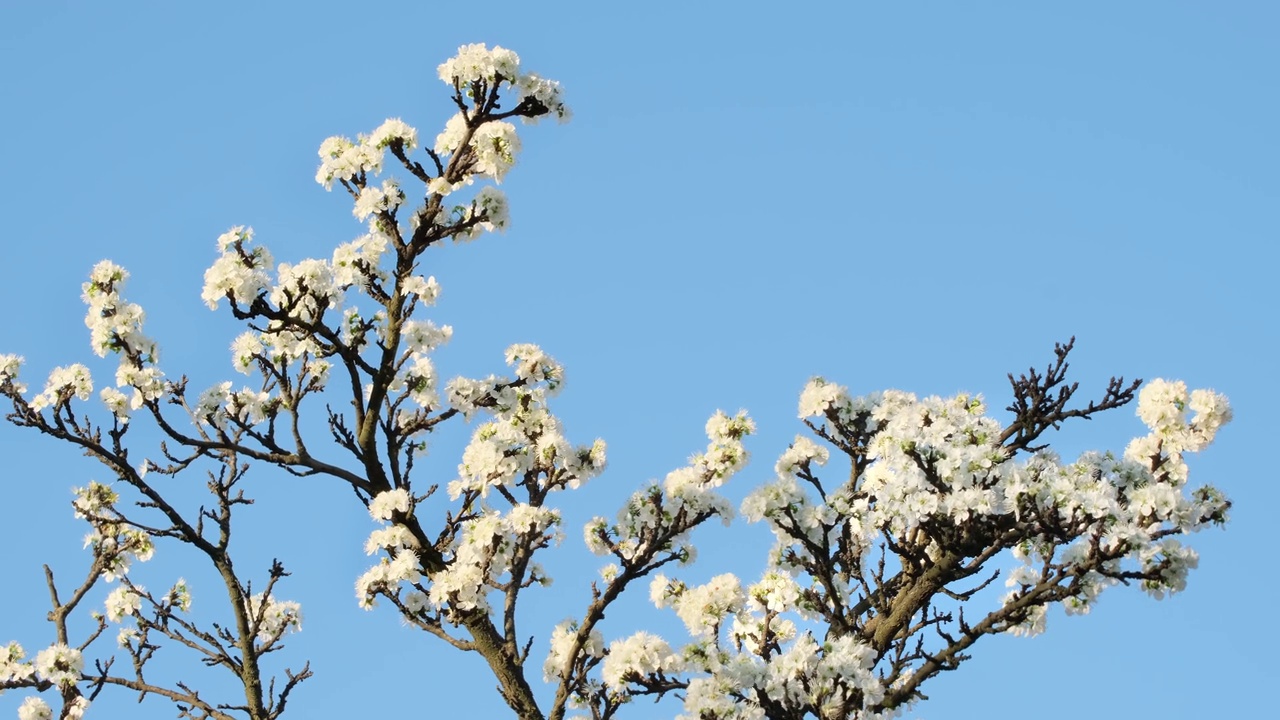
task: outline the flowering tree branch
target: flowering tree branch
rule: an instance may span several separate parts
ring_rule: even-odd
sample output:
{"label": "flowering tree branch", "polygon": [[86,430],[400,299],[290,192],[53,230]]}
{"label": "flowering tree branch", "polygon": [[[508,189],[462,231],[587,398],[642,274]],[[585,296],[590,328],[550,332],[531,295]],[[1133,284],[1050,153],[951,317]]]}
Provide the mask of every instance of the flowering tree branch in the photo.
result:
{"label": "flowering tree branch", "polygon": [[[634,694],[682,690],[686,700],[714,717],[737,717],[743,707],[768,718],[888,717],[923,697],[920,686],[940,672],[958,667],[978,638],[995,633],[1035,634],[1043,630],[1047,607],[1061,603],[1069,613],[1086,613],[1106,586],[1136,581],[1157,598],[1182,588],[1196,555],[1173,538],[1225,520],[1230,504],[1211,486],[1182,494],[1187,471],[1181,455],[1202,449],[1231,414],[1224,398],[1207,390],[1189,393],[1182,384],[1155,380],[1139,396],[1139,413],[1153,432],[1132,442],[1122,458],[1090,452],[1071,465],[1032,443],[1050,426],[1129,403],[1136,388],[1113,379],[1103,400],[1075,410],[1066,405],[1076,386],[1062,386],[1070,344],[1057,347],[1057,361],[1043,376],[1033,372],[1015,383],[1014,419],[1008,429],[984,415],[982,399],[965,395],[921,400],[896,390],[854,399],[841,387],[816,378],[802,393],[800,411],[814,434],[843,453],[851,466],[847,481],[824,485],[817,468],[830,460],[830,451],[800,436],[777,463],[778,480],[755,491],[742,505],[746,518],[768,522],[778,539],[765,577],[744,591],[733,576],[720,576],[701,588],[658,577],[652,590],[656,603],[676,609],[696,641],[678,653],[642,634],[610,649],[610,658],[625,651],[641,657],[610,682]],[[1012,591],[975,623],[964,612],[1001,571],[991,565],[1009,554],[1023,562],[1007,576]],[[670,665],[696,675],[683,684],[669,682]]]}
{"label": "flowering tree branch", "polygon": [[[746,521],[767,523],[776,538],[763,577],[750,585],[727,573],[695,586],[668,575],[696,558],[692,533],[714,517],[730,524],[736,510],[719,490],[748,463],[744,441],[756,427],[746,413],[710,417],[707,448],[681,467],[634,492],[612,517],[594,517],[582,531],[586,546],[607,560],[582,607],[544,635],[543,687],[527,672],[537,634],[521,629],[524,594],[552,580],[538,560],[563,537],[558,493],[575,490],[605,469],[605,444],[570,444],[549,404],[564,382],[564,368],[535,344],[513,344],[505,353],[510,375],[441,381],[432,356],[453,332],[422,317],[441,289],[423,270],[427,250],[507,228],[507,200],[498,188],[521,148],[512,119],[569,118],[558,84],[525,71],[510,50],[469,44],[437,69],[457,110],[428,148],[403,120],[389,119],[367,135],[324,140],[316,182],[345,190],[367,231],[324,257],[279,264],[247,227],[222,233],[201,296],[212,310],[224,304],[245,329],[231,345],[233,369],[253,379],[237,390],[230,380],[188,393],[188,379],[165,380],[156,343],[143,333],[144,312],[121,296],[128,272],[108,260],[98,264],[83,287],[93,350],[118,359],[114,385],[99,390],[110,424],[94,424],[81,406],[94,392],[89,369],[81,363],[55,369],[34,397],[20,380],[21,357],[0,355],[0,392],[12,402],[11,422],[69,444],[102,462],[118,482],[78,489],[74,511],[90,524],[93,559],[85,581],[62,602],[49,570],[54,642],[30,661],[15,642],[0,652],[0,687],[58,693],[64,718],[77,718],[110,686],[167,698],[188,718],[275,720],[312,666],[269,680],[262,661],[302,624],[299,603],[275,599],[276,587],[288,574],[277,560],[259,591],[235,568],[230,551],[235,510],[253,502],[243,487],[250,468],[264,467],[348,486],[377,526],[364,544],[376,563],[355,581],[356,601],[367,609],[384,600],[410,625],[485,660],[511,713],[523,720],[564,720],[572,710],[609,720],[638,698],[678,698],[687,718],[890,718],[924,697],[924,682],[963,663],[978,639],[995,633],[1037,634],[1053,604],[1085,614],[1107,586],[1134,583],[1157,598],[1181,590],[1197,556],[1179,537],[1226,520],[1230,502],[1211,485],[1187,492],[1186,454],[1204,449],[1231,414],[1225,397],[1176,382],[1111,380],[1100,400],[1073,406],[1077,385],[1065,380],[1074,340],[1058,345],[1048,369],[1012,377],[1008,423],[989,417],[981,397],[923,398],[895,390],[860,397],[817,377],[802,390],[798,414],[812,436],[798,436],[775,465],[776,478],[753,491],[739,508]],[[230,621],[204,625],[190,616],[191,590],[181,578],[164,593],[150,593],[130,575],[131,563],[151,557],[157,541],[191,548],[220,577]],[[1134,400],[1150,431],[1119,454],[1093,452],[1067,463],[1049,450],[1044,434],[1068,421],[1123,407]],[[604,617],[643,579],[656,606],[674,610],[691,637],[682,645],[644,631],[606,643]],[[162,647],[173,647],[237,677],[244,700],[210,701],[185,682],[152,683],[144,672]],[[472,434],[452,480],[419,484],[415,463],[438,425],[470,422]],[[153,479],[202,471],[211,499],[195,509]],[[115,585],[77,646],[68,620],[100,586]],[[139,462],[128,431],[144,423],[163,441]],[[18,711],[22,720],[53,716],[47,702],[33,694]],[[97,648],[109,624],[121,624],[116,655]],[[408,180],[378,179],[389,152]],[[990,588],[1003,575],[1010,591],[1001,599]],[[324,431],[309,422],[324,401]],[[101,655],[86,672],[84,656]]]}
{"label": "flowering tree branch", "polygon": [[1055,362],[1048,367],[1044,375],[1038,374],[1034,368],[1015,379],[1012,373],[1008,375],[1014,397],[1013,403],[1006,409],[1014,414],[1014,419],[1001,435],[1001,442],[1012,452],[1036,452],[1048,446],[1031,446],[1047,429],[1058,427],[1064,421],[1071,418],[1087,419],[1100,412],[1120,407],[1132,401],[1142,381],[1136,380],[1126,386],[1122,378],[1111,378],[1101,401],[1091,402],[1084,408],[1066,408],[1078,387],[1078,383],[1064,384],[1067,367],[1066,359],[1076,340],[1073,336],[1066,344],[1055,344]]}
{"label": "flowering tree branch", "polygon": [[[96,482],[78,490],[74,509],[94,528],[87,541],[95,555],[85,579],[66,602],[60,600],[51,569],[45,568],[53,609],[50,614],[57,640],[55,645],[64,675],[44,667],[38,655],[34,663],[23,663],[21,646],[10,644],[8,663],[0,676],[9,676],[9,687],[61,688],[65,717],[77,717],[104,686],[120,686],[168,698],[192,717],[233,717],[222,710],[243,707],[250,718],[276,718],[282,710],[290,690],[311,675],[309,669],[290,675],[281,693],[263,690],[260,658],[278,647],[283,631],[298,624],[297,605],[273,601],[269,589],[286,573],[278,564],[272,568],[266,594],[253,595],[250,585],[240,580],[229,553],[232,507],[250,502],[236,486],[246,471],[233,452],[202,451],[199,456],[219,461],[221,471],[209,474],[215,509],[199,509],[193,519],[168,500],[146,477],[148,469],[170,476],[192,467],[195,456],[161,469],[148,459],[138,468],[132,467],[125,441],[130,424],[117,414],[108,430],[72,413],[75,388],[62,387],[28,401],[14,375],[5,375],[0,390],[14,405],[8,420],[76,446],[105,465],[119,480],[139,493],[134,504],[150,521],[121,510],[117,491]],[[214,633],[202,631],[179,614],[190,606],[190,593],[181,579],[163,598],[156,598],[129,580],[127,572],[133,561],[150,559],[156,538],[175,538],[202,553],[222,577],[230,602],[235,631],[216,627]],[[157,685],[144,679],[144,667],[158,648],[151,640],[151,633],[162,635],[201,654],[206,664],[223,666],[240,679],[246,690],[245,705],[210,705],[189,688]],[[114,658],[96,661],[96,672],[81,675],[84,665],[83,653],[105,632],[107,620],[119,622],[131,618],[135,627],[122,629],[117,644],[132,659],[132,677],[111,674]],[[121,583],[106,599],[107,614],[95,613],[96,627],[77,647],[70,647],[67,621],[89,592],[102,581]],[[82,386],[88,374],[75,369],[63,374]],[[89,681],[92,692],[82,696],[75,682]],[[43,712],[40,701],[26,706],[35,718]],[[212,520],[213,536],[206,533],[204,520]],[[142,613],[143,598],[150,607],[150,615]]]}

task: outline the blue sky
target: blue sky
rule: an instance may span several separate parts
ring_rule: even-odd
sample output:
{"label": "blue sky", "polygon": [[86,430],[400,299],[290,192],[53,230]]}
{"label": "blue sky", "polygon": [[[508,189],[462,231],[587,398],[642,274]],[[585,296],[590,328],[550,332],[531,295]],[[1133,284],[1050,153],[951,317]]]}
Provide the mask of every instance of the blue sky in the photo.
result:
{"label": "blue sky", "polygon": [[[1280,108],[1274,91],[1276,7],[1269,3],[1083,2],[1064,9],[997,2],[865,5],[849,3],[489,3],[447,11],[428,3],[385,2],[359,11],[353,3],[45,3],[0,5],[0,135],[7,139],[0,207],[7,222],[0,248],[1,351],[25,354],[33,386],[55,365],[90,360],[78,288],[95,261],[109,257],[134,273],[127,295],[144,306],[170,375],[189,374],[196,388],[232,377],[226,348],[237,328],[199,302],[200,280],[220,232],[248,223],[281,261],[323,256],[361,232],[346,198],[313,183],[320,140],[372,130],[386,117],[401,117],[432,138],[450,112],[434,68],[468,41],[518,50],[526,66],[565,83],[575,121],[524,129],[525,153],[505,184],[514,218],[510,232],[428,256],[445,293],[432,318],[456,329],[438,363],[444,376],[498,373],[507,344],[534,341],[567,365],[568,385],[555,404],[573,441],[608,440],[611,470],[566,502],[566,541],[524,628],[542,638],[559,618],[580,612],[596,562],[580,547],[580,521],[611,512],[640,482],[663,475],[705,444],[701,426],[713,410],[747,408],[760,425],[735,497],[770,476],[774,457],[800,429],[794,401],[806,378],[820,373],[860,394],[893,386],[923,394],[981,391],[996,409],[1008,400],[1005,373],[1048,362],[1054,341],[1078,336],[1072,371],[1084,394],[1099,394],[1110,376],[1179,378],[1229,395],[1236,419],[1192,466],[1192,482],[1215,482],[1235,501],[1230,527],[1193,538],[1202,560],[1185,593],[1158,603],[1131,589],[1111,589],[1087,618],[1052,615],[1044,637],[986,639],[965,667],[924,687],[931,698],[906,717],[1247,717],[1266,706],[1275,644],[1272,512],[1280,499],[1266,453],[1277,435],[1275,283]],[[238,565],[261,573],[278,556],[295,574],[278,594],[302,601],[307,620],[283,659],[295,668],[309,657],[318,678],[301,686],[288,718],[380,715],[389,703],[433,714],[505,717],[482,667],[382,612],[357,609],[350,585],[369,563],[360,546],[372,525],[342,488],[259,472]],[[50,642],[41,562],[70,579],[86,561],[68,490],[103,475],[96,465],[59,446],[11,428],[0,430],[0,535],[11,549],[0,555],[0,637],[36,649]],[[732,568],[752,579],[769,542],[764,527],[708,528],[691,580]],[[1128,410],[1065,428],[1054,442],[1065,457],[1091,448],[1121,448],[1142,426]],[[143,581],[158,589],[180,573],[199,578],[178,549],[161,548]],[[638,602],[604,628],[610,637],[672,622]],[[102,700],[98,717],[173,717],[168,704]],[[428,458],[442,483],[451,478],[464,434],[444,435]],[[636,704],[630,718],[669,717],[671,708]],[[214,586],[195,584],[196,604],[214,612]],[[0,717],[13,717],[22,693],[0,696]]]}

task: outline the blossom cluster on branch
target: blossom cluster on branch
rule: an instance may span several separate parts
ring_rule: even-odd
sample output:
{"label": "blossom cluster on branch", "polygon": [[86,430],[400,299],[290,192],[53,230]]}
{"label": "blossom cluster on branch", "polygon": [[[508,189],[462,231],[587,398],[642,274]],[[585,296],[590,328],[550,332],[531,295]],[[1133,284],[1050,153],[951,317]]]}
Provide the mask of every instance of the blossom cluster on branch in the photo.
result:
{"label": "blossom cluster on branch", "polygon": [[[1182,455],[1205,447],[1231,413],[1224,397],[1175,382],[1153,381],[1138,394],[1138,412],[1152,432],[1131,442],[1122,456],[1091,452],[1068,464],[1046,448],[1031,449],[1032,430],[1125,404],[1137,389],[1114,380],[1104,399],[1081,410],[1066,409],[1075,386],[1060,386],[1061,404],[1039,404],[1016,415],[1018,425],[1006,427],[987,415],[981,397],[921,398],[897,390],[852,398],[845,388],[815,377],[802,392],[799,415],[822,444],[800,435],[776,462],[777,479],[753,491],[741,505],[745,520],[768,523],[776,538],[768,569],[758,582],[747,587],[730,574],[696,587],[658,575],[652,579],[651,598],[658,607],[672,607],[687,626],[692,642],[676,650],[644,632],[611,647],[605,662],[605,683],[623,693],[684,694],[687,718],[889,718],[921,697],[920,684],[942,671],[957,668],[979,637],[1000,632],[1027,635],[1043,632],[1047,608],[1060,603],[1070,615],[1086,613],[1105,587],[1134,582],[1158,599],[1182,589],[1198,556],[1175,538],[1225,521],[1229,502],[1211,485],[1184,492],[1188,472]],[[1013,380],[1015,396],[1044,394],[1061,384],[1070,344],[1058,347],[1058,362],[1044,374]],[[1011,590],[993,609],[968,601],[999,576],[1002,553],[1022,560],[1006,577]],[[846,456],[850,469],[833,482],[821,479],[833,450]]]}
{"label": "blossom cluster on branch", "polygon": [[[565,381],[565,369],[536,344],[512,344],[504,354],[509,374],[442,379],[434,357],[454,331],[423,316],[442,288],[424,269],[427,250],[509,228],[509,203],[499,188],[522,148],[513,119],[570,118],[559,83],[525,71],[512,50],[469,44],[437,69],[457,110],[428,147],[402,119],[388,119],[367,134],[323,140],[316,182],[346,191],[363,232],[323,257],[280,263],[249,227],[237,226],[220,235],[200,296],[211,309],[226,308],[246,329],[230,343],[231,367],[248,381],[221,380],[189,394],[187,378],[162,371],[158,344],[143,332],[144,310],[122,297],[129,273],[104,259],[83,286],[92,351],[117,357],[114,384],[101,388],[93,410],[94,377],[83,363],[57,367],[35,395],[21,382],[22,357],[0,354],[0,391],[12,404],[9,421],[67,443],[103,463],[116,480],[76,489],[73,511],[89,525],[90,567],[68,595],[46,567],[54,637],[33,658],[15,641],[0,649],[0,689],[35,689],[18,710],[21,720],[53,717],[80,718],[100,692],[114,687],[169,700],[184,718],[275,720],[311,672],[309,663],[270,678],[262,662],[304,624],[301,605],[282,596],[288,574],[277,560],[255,581],[232,561],[231,529],[251,472],[271,468],[349,487],[377,525],[363,545],[376,560],[354,583],[356,603],[367,609],[390,605],[407,624],[484,659],[516,718],[561,720],[572,710],[597,720],[617,717],[635,698],[676,696],[686,718],[888,718],[918,702],[924,681],[959,666],[983,635],[1041,633],[1051,606],[1085,614],[1108,586],[1135,584],[1158,599],[1183,589],[1198,556],[1180,538],[1206,526],[1225,524],[1230,502],[1213,486],[1189,487],[1186,455],[1206,448],[1232,413],[1224,396],[1169,381],[1111,382],[1100,399],[1080,405],[1065,375],[1072,343],[1058,346],[1047,370],[1010,378],[1012,398],[1005,423],[990,415],[981,396],[919,397],[898,390],[853,397],[845,387],[816,377],[800,393],[799,415],[807,429],[780,455],[772,478],[735,507],[721,490],[749,461],[745,441],[756,429],[747,413],[715,413],[706,424],[707,446],[686,464],[636,490],[613,515],[589,519],[580,537],[605,562],[578,610],[541,635],[520,629],[522,595],[553,580],[538,559],[566,535],[558,499],[606,470],[605,442],[572,443],[550,403]],[[695,531],[714,518],[728,525],[736,516],[771,528],[776,541],[755,583],[727,573],[693,585],[675,576],[696,558]],[[1065,462],[1042,439],[1063,423],[1122,407],[1134,400],[1150,432],[1119,453],[1090,453]],[[221,580],[228,601],[214,620],[193,616],[191,586],[181,577],[157,594],[134,582],[131,570],[163,546],[200,556]],[[161,647],[183,648],[206,666],[230,672],[243,688],[243,697],[211,699],[188,682],[156,683],[144,671]],[[625,593],[646,591],[655,606],[672,610],[689,632],[683,643],[645,631],[607,640],[604,616]],[[421,481],[418,461],[436,427],[449,421],[473,426],[453,478]],[[202,473],[210,496],[191,512],[158,479]],[[98,586],[111,586],[85,630],[71,620]],[[135,454],[129,431],[145,422],[164,442]],[[539,686],[528,671],[535,638],[547,645]],[[980,594],[1003,575],[1008,592],[1001,599]],[[98,642],[111,627],[117,635],[114,649]],[[318,439],[312,415],[326,422]]]}

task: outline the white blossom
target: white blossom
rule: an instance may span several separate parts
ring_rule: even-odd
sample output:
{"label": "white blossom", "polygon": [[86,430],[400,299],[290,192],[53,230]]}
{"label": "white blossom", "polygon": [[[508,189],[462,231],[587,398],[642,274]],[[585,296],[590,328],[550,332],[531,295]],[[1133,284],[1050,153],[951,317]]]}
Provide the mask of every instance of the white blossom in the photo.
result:
{"label": "white blossom", "polygon": [[270,302],[306,323],[316,322],[325,309],[339,307],[342,301],[342,293],[331,266],[327,261],[318,259],[307,259],[296,264],[282,263],[277,267],[278,281],[270,293]]}
{"label": "white blossom", "polygon": [[493,83],[502,78],[510,82],[519,78],[519,56],[513,51],[497,46],[490,50],[484,43],[461,45],[456,55],[438,66],[438,75],[443,82],[465,88],[472,83],[481,81]]}
{"label": "white blossom", "polygon": [[18,710],[18,716],[19,720],[51,720],[53,717],[52,710],[44,700],[37,696],[30,696],[25,698]]}
{"label": "white blossom", "polygon": [[412,501],[407,490],[402,487],[380,493],[371,500],[368,507],[370,515],[376,520],[391,520],[394,512],[405,514],[409,512],[412,506]]}
{"label": "white blossom", "polygon": [[370,134],[369,143],[377,148],[384,148],[395,142],[401,143],[406,151],[414,149],[417,145],[417,131],[398,118],[392,118],[387,120]]}
{"label": "white blossom", "polygon": [[25,680],[35,674],[35,668],[31,662],[24,662],[25,651],[19,643],[12,641],[0,648],[0,684],[13,680]]}
{"label": "white blossom", "polygon": [[429,320],[411,320],[405,322],[401,331],[406,349],[409,353],[422,354],[430,353],[448,342],[453,333],[453,329],[450,325],[437,326]]}
{"label": "white blossom", "polygon": [[189,612],[192,601],[192,597],[190,589],[185,579],[179,578],[174,584],[164,598],[163,604],[171,608],[175,608],[184,612]]}
{"label": "white blossom", "polygon": [[[386,273],[381,270],[380,265],[389,245],[387,237],[380,232],[371,232],[353,241],[338,246],[333,253],[331,265],[334,283],[342,287],[356,285],[366,288],[371,280],[386,281]],[[382,189],[367,188],[361,194],[361,199],[368,199],[375,204],[374,210],[385,210],[395,206],[386,198],[389,191],[395,193],[395,205],[403,200],[403,194],[398,187],[389,190],[387,181]],[[360,202],[357,201],[357,216],[360,216]]]}
{"label": "white blossom", "polygon": [[269,251],[263,246],[249,246],[253,238],[253,229],[238,225],[219,237],[218,244],[221,255],[205,273],[202,298],[210,309],[216,309],[218,303],[224,297],[241,306],[250,305],[257,297],[265,293],[271,285],[267,271],[272,266],[274,261]]}
{"label": "white blossom", "polygon": [[380,187],[368,186],[361,189],[354,205],[353,214],[360,220],[364,220],[374,213],[393,211],[404,201],[405,197],[398,184],[393,180],[384,180]]}
{"label": "white blossom", "polygon": [[26,386],[18,381],[19,372],[24,360],[22,356],[11,354],[0,354],[0,385],[8,381],[18,393],[24,393],[26,390]]}
{"label": "white blossom", "polygon": [[132,615],[141,609],[141,596],[139,592],[142,588],[133,588],[126,586],[121,586],[112,591],[108,596],[105,602],[107,619],[113,622],[120,622],[125,616]]}
{"label": "white blossom", "polygon": [[38,411],[46,407],[56,406],[64,394],[75,397],[81,400],[87,400],[93,389],[92,379],[88,368],[81,364],[77,363],[69,366],[56,368],[51,372],[43,392],[30,401],[31,409]]}
{"label": "white blossom", "polygon": [[279,637],[286,632],[298,632],[301,628],[302,616],[300,604],[293,601],[278,601],[272,596],[259,593],[245,599],[245,607],[253,621],[257,626],[256,636],[259,641],[269,642]]}
{"label": "white blossom", "polygon": [[352,182],[358,177],[379,172],[383,161],[383,150],[393,130],[388,130],[378,137],[377,141],[361,136],[354,142],[345,137],[335,136],[327,138],[321,145],[318,152],[322,162],[316,173],[316,181],[324,186],[326,190],[330,190],[334,182]]}
{"label": "white blossom", "polygon": [[35,674],[39,679],[44,680],[59,686],[68,686],[77,682],[80,678],[80,674],[84,666],[83,656],[79,650],[60,643],[51,646],[39,652],[34,661]]}
{"label": "white blossom", "polygon": [[[567,123],[572,117],[572,112],[563,100],[563,90],[559,82],[543,78],[531,72],[520,77],[517,83],[518,88],[522,97],[530,97],[535,99],[546,108],[549,114],[557,118],[560,123]],[[530,118],[522,118],[527,122],[535,124],[539,117],[535,116]]]}
{"label": "white blossom", "polygon": [[[576,620],[568,619],[556,625],[551,634],[549,652],[543,666],[544,680],[548,682],[554,682],[572,659],[570,653],[579,631],[579,626]],[[577,652],[592,657],[601,657],[604,653],[604,639],[598,630],[593,629]]]}
{"label": "white blossom", "polygon": [[624,640],[616,641],[610,644],[603,664],[602,677],[606,685],[611,688],[624,688],[630,677],[644,677],[650,674],[666,674],[678,672],[684,667],[680,657],[674,654],[668,644],[660,638],[647,632],[638,632]]}
{"label": "white blossom", "polygon": [[83,696],[78,696],[66,705],[63,716],[64,720],[81,720],[90,704],[89,700]]}
{"label": "white blossom", "polygon": [[439,295],[440,287],[434,276],[424,278],[419,275],[410,275],[402,280],[400,287],[402,292],[408,296],[416,296],[417,300],[424,305],[429,306],[434,305]]}
{"label": "white blossom", "polygon": [[468,241],[476,238],[484,231],[491,232],[496,231],[505,232],[510,223],[509,208],[505,194],[500,190],[491,186],[486,186],[479,191],[469,205],[455,207],[455,213],[460,224],[476,221],[471,227],[459,231],[453,236],[456,241]]}

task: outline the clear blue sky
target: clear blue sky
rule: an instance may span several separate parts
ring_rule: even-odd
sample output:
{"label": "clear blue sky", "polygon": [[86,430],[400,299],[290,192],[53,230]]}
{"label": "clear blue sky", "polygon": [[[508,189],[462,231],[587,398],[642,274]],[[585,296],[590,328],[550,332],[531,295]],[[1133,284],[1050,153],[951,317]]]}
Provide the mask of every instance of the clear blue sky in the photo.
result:
{"label": "clear blue sky", "polygon": [[[794,401],[806,378],[819,373],[862,393],[893,386],[923,394],[981,391],[997,409],[1007,401],[1006,372],[1048,362],[1053,341],[1078,336],[1073,372],[1086,394],[1099,393],[1110,375],[1178,378],[1228,394],[1237,418],[1192,466],[1192,482],[1214,481],[1236,502],[1230,527],[1194,537],[1202,561],[1185,594],[1158,603],[1131,589],[1111,589],[1088,618],[1052,617],[1044,637],[986,639],[963,669],[924,687],[932,697],[907,718],[1249,717],[1274,704],[1275,509],[1280,498],[1269,456],[1278,443],[1276,259],[1280,108],[1275,90],[1280,12],[1273,3],[1087,2],[1049,9],[1021,3],[483,3],[46,3],[0,5],[0,135],[6,142],[0,185],[0,300],[7,309],[0,351],[24,353],[33,386],[55,365],[91,360],[78,290],[92,264],[108,257],[133,271],[128,297],[143,304],[170,375],[189,374],[195,388],[233,377],[226,348],[237,329],[201,304],[198,290],[219,233],[249,223],[280,261],[323,256],[360,233],[346,198],[315,185],[316,147],[327,135],[365,132],[398,115],[432,138],[449,113],[434,67],[467,41],[515,48],[529,67],[563,82],[576,117],[567,127],[548,122],[522,133],[526,150],[506,184],[514,221],[511,232],[429,256],[445,294],[433,318],[456,329],[438,364],[446,377],[501,371],[501,350],[511,342],[537,342],[568,366],[568,384],[556,403],[573,441],[608,440],[612,469],[572,499],[556,584],[535,599],[525,630],[539,635],[586,603],[585,584],[598,563],[580,547],[581,520],[612,511],[643,480],[662,476],[704,445],[702,423],[714,409],[748,408],[761,427],[735,496],[770,476],[774,457],[799,430]],[[371,524],[341,488],[260,472],[253,487],[261,502],[245,518],[240,567],[261,577],[273,555],[296,573],[278,594],[303,602],[307,620],[283,659],[296,668],[308,657],[318,677],[300,687],[288,718],[385,717],[389,705],[432,716],[506,717],[481,666],[380,611],[359,611],[350,587],[369,562],[360,549]],[[1,428],[0,643],[17,638],[33,651],[50,642],[41,562],[69,580],[87,559],[68,505],[71,487],[105,477],[99,467],[56,444]],[[708,531],[694,581],[731,566],[753,580],[769,538],[761,526]],[[1089,448],[1121,448],[1142,427],[1129,411],[1067,428],[1055,441],[1067,457]],[[159,589],[181,573],[193,580],[197,610],[213,611],[217,592],[177,549],[163,547],[139,579]],[[170,705],[117,698],[95,717],[173,717]],[[606,636],[669,620],[640,604],[609,618]],[[431,450],[441,483],[451,478],[463,437],[455,432]],[[670,717],[670,710],[640,703],[628,718]],[[0,696],[0,717],[12,717],[23,693]]]}

